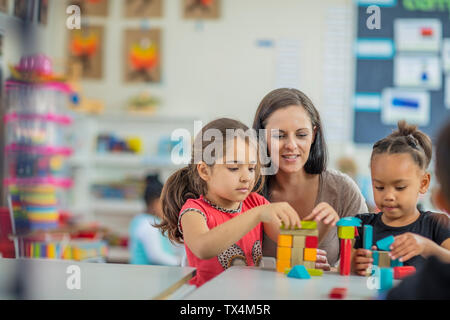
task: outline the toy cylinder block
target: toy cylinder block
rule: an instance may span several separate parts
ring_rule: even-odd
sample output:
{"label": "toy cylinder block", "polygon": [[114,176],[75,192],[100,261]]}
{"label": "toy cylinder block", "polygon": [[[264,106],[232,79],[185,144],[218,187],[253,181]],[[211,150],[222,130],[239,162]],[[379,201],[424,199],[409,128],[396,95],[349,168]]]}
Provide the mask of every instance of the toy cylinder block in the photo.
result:
{"label": "toy cylinder block", "polygon": [[292,248],[282,247],[278,247],[277,250],[277,259],[282,260],[291,260],[292,254]]}
{"label": "toy cylinder block", "polygon": [[293,241],[293,236],[291,235],[281,235],[281,233],[278,237],[278,243],[277,241],[278,247],[292,247]]}
{"label": "toy cylinder block", "polygon": [[304,251],[304,258],[303,256],[304,261],[316,261],[317,257],[317,249],[313,248],[305,248]]}
{"label": "toy cylinder block", "polygon": [[416,272],[416,268],[413,266],[398,266],[400,267],[395,267],[393,268],[394,272],[394,279],[403,279],[403,278],[413,274]]}
{"label": "toy cylinder block", "polygon": [[296,248],[305,248],[305,241],[306,237],[304,236],[299,236],[295,235],[297,236],[293,236],[293,247]]}
{"label": "toy cylinder block", "polygon": [[369,250],[371,250],[371,248],[373,244],[373,227],[370,225],[364,225],[363,242],[363,248]]}
{"label": "toy cylinder block", "polygon": [[309,237],[305,237],[305,247],[308,248],[317,248],[318,246],[318,237],[314,236],[307,236]]}
{"label": "toy cylinder block", "polygon": [[294,265],[298,265],[303,264],[304,260],[303,259],[303,248],[296,248],[294,247],[291,252],[292,252],[291,264]]}
{"label": "toy cylinder block", "polygon": [[291,268],[291,265],[290,260],[277,260],[276,268],[278,272],[283,273],[284,273],[286,268]]}
{"label": "toy cylinder block", "polygon": [[350,275],[351,263],[352,244],[351,239],[341,239],[341,251],[340,260],[339,271],[341,275]]}
{"label": "toy cylinder block", "polygon": [[343,239],[353,239],[355,236],[355,227],[351,226],[340,226],[342,227],[338,227],[338,238]]}

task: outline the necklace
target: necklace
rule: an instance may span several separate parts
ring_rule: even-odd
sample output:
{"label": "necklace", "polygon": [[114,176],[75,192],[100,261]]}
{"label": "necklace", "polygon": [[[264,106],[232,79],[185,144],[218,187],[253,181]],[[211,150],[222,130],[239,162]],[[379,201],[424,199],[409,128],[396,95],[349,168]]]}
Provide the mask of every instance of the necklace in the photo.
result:
{"label": "necklace", "polygon": [[238,208],[236,209],[226,209],[219,206],[206,199],[207,198],[203,197],[203,201],[207,203],[209,205],[215,209],[225,213],[237,213],[241,212],[242,208],[242,202],[240,203]]}

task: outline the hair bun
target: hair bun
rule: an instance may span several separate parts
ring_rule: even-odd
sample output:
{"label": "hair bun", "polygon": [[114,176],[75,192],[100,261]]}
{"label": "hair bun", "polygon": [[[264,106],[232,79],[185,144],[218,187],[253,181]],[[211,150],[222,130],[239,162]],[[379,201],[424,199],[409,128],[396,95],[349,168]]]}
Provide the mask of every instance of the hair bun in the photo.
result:
{"label": "hair bun", "polygon": [[417,132],[417,125],[408,124],[405,120],[401,120],[397,122],[398,130],[398,135],[403,136],[407,136],[411,135],[415,137],[415,135]]}

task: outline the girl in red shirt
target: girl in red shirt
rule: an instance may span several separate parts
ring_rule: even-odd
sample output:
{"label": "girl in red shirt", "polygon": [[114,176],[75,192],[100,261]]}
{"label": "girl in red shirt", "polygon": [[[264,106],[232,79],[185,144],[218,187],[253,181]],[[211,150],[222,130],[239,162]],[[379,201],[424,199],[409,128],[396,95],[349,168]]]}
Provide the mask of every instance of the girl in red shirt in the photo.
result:
{"label": "girl in red shirt", "polygon": [[282,221],[286,227],[300,227],[300,221],[296,212],[287,202],[283,202],[270,204],[266,199],[256,193],[261,181],[258,147],[252,136],[247,134],[249,128],[240,122],[232,119],[222,118],[211,122],[204,127],[195,139],[191,162],[188,166],[176,172],[169,178],[164,186],[161,197],[164,215],[163,221],[159,226],[164,234],[167,233],[170,240],[179,243],[184,243],[189,266],[196,267],[196,274],[189,283],[200,286],[231,266],[238,265],[257,266],[262,258],[262,230],[276,242]]}

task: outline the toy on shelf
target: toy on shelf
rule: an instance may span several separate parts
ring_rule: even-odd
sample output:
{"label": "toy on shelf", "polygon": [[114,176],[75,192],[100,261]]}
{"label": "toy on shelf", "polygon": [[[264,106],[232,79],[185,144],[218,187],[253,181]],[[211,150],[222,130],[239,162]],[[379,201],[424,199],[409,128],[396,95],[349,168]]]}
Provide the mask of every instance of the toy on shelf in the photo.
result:
{"label": "toy on shelf", "polygon": [[72,182],[67,173],[65,161],[72,153],[72,149],[67,146],[67,129],[71,124],[72,120],[66,109],[68,98],[73,92],[62,76],[53,73],[51,60],[46,56],[38,54],[21,58],[19,64],[15,66],[10,66],[11,76],[5,83],[7,110],[4,117],[6,132],[6,144],[4,149],[6,157],[6,168],[4,184],[8,186],[10,202],[10,209],[14,214],[15,230],[17,235],[26,234],[30,231],[52,229],[58,227],[60,188],[70,188]]}
{"label": "toy on shelf", "polygon": [[[281,227],[277,243],[277,259],[276,268],[278,272],[284,273],[286,269],[293,268],[299,266],[303,266],[304,270],[310,275],[321,275],[322,273],[315,271],[315,263],[317,255],[318,237],[317,223],[314,221],[301,221],[301,228],[291,229],[284,229],[284,226]],[[292,269],[291,272],[297,272]]]}
{"label": "toy on shelf", "polygon": [[143,142],[141,138],[132,136],[124,138],[120,138],[112,134],[100,134],[97,138],[97,152],[100,153],[110,152],[125,153],[141,154],[143,151]]}
{"label": "toy on shelf", "polygon": [[128,101],[127,111],[132,114],[147,115],[153,115],[156,111],[160,103],[159,99],[155,98],[156,97],[151,96],[149,92],[145,91],[133,97]]}

